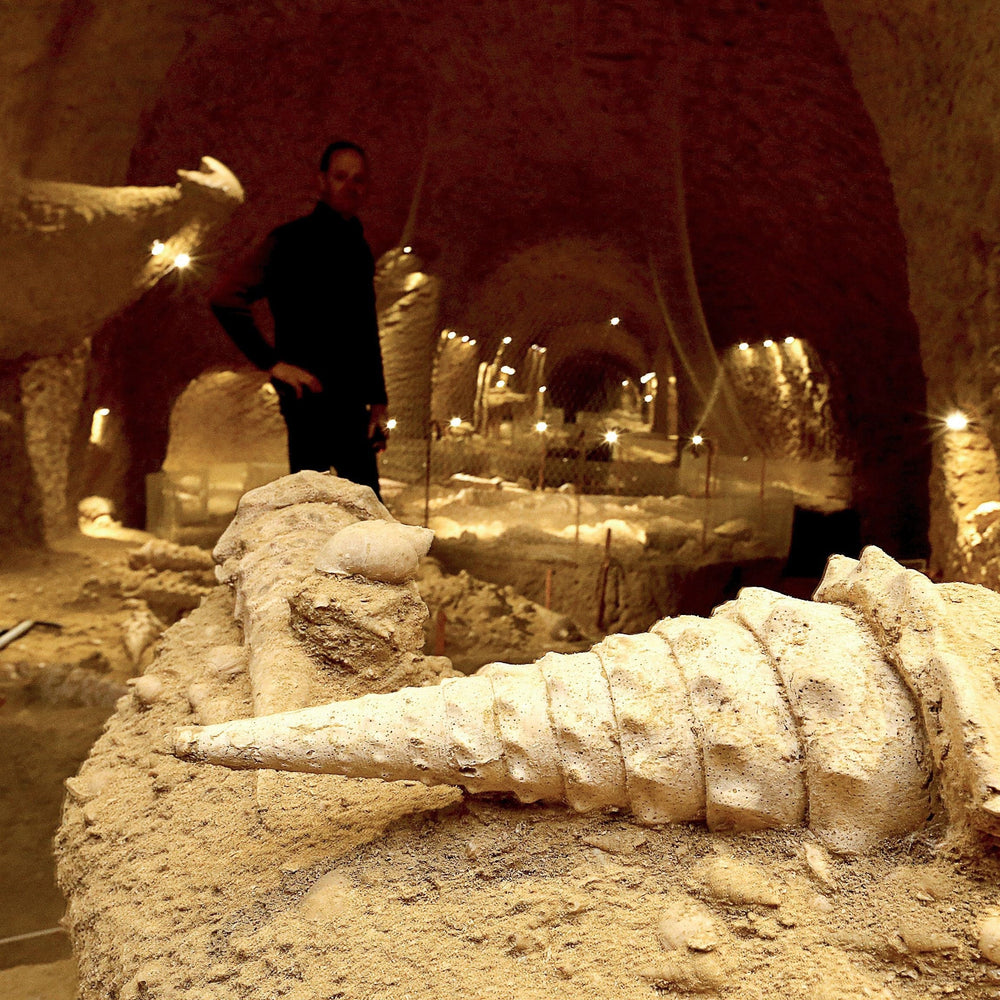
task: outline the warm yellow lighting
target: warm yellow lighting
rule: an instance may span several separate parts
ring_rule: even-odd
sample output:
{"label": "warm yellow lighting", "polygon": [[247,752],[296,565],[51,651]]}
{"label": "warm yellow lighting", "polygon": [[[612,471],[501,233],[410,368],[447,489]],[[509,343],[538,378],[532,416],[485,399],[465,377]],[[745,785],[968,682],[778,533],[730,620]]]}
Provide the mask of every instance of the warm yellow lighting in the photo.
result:
{"label": "warm yellow lighting", "polygon": [[613,430],[608,430],[604,435],[604,440],[606,443],[613,444],[617,443],[619,439],[619,435],[617,431]]}
{"label": "warm yellow lighting", "polygon": [[696,434],[692,436],[691,441],[692,444],[697,446],[702,444],[704,439],[701,434]]}
{"label": "warm yellow lighting", "polygon": [[543,354],[546,353],[547,349],[546,347],[540,345],[539,349],[539,353]]}
{"label": "warm yellow lighting", "polygon": [[640,383],[644,385],[650,381],[655,377],[655,372],[646,372],[640,379]]}
{"label": "warm yellow lighting", "polygon": [[461,339],[461,343],[466,344],[468,343],[470,339],[469,335],[464,335]]}
{"label": "warm yellow lighting", "polygon": [[677,377],[672,375],[668,377],[668,383],[674,386],[677,382]]}
{"label": "warm yellow lighting", "polygon": [[502,379],[496,380],[495,387],[502,390],[506,385],[506,381]]}
{"label": "warm yellow lighting", "polygon": [[468,343],[469,343],[469,346],[475,346],[476,342],[476,340],[474,339],[470,339]]}
{"label": "warm yellow lighting", "polygon": [[449,424],[451,427],[456,428],[461,426],[462,421],[461,417],[455,416],[450,419]]}
{"label": "warm yellow lighting", "polygon": [[512,342],[512,338],[509,336],[505,336],[502,340],[503,345],[508,345]]}
{"label": "warm yellow lighting", "polygon": [[768,349],[774,345],[774,341],[770,339],[763,340],[763,346]]}
{"label": "warm yellow lighting", "polygon": [[622,387],[628,387],[630,381],[626,379],[621,382]]}
{"label": "warm yellow lighting", "polygon": [[452,330],[448,331],[446,335],[448,340],[453,340],[457,337],[456,331]]}
{"label": "warm yellow lighting", "polygon": [[787,336],[784,341],[785,344],[788,345],[794,344],[796,338],[793,336]]}
{"label": "warm yellow lighting", "polygon": [[643,398],[644,398],[644,402],[648,403],[652,402],[654,397],[651,395],[646,394]]}
{"label": "warm yellow lighting", "polygon": [[746,342],[740,342],[738,346],[740,351],[745,351],[749,349],[749,344]]}
{"label": "warm yellow lighting", "polygon": [[548,425],[546,421],[540,420],[534,426],[534,428],[537,432],[542,433],[546,432],[548,428]]}
{"label": "warm yellow lighting", "polygon": [[386,428],[391,431],[397,427],[397,422],[396,418],[389,418],[386,422]]}
{"label": "warm yellow lighting", "polygon": [[402,251],[404,254],[408,254],[412,253],[412,246],[407,245],[407,246],[402,247]]}
{"label": "warm yellow lighting", "polygon": [[508,376],[513,375],[517,372],[513,367],[509,366],[501,366],[501,372]]}
{"label": "warm yellow lighting", "polygon": [[541,393],[545,393],[547,390],[547,386],[543,385],[538,388],[538,392]]}
{"label": "warm yellow lighting", "polygon": [[960,411],[954,411],[945,418],[945,425],[949,431],[962,431],[967,429],[969,424],[968,417]]}
{"label": "warm yellow lighting", "polygon": [[620,317],[615,316],[610,319],[610,323],[612,326],[616,326],[620,324]]}
{"label": "warm yellow lighting", "polygon": [[163,254],[167,246],[160,240],[156,238],[153,242],[150,248],[150,252],[152,256],[159,256]]}
{"label": "warm yellow lighting", "polygon": [[180,269],[188,267],[191,262],[191,258],[189,254],[185,253],[180,253],[174,257],[174,266]]}
{"label": "warm yellow lighting", "polygon": [[95,410],[92,417],[92,422],[90,436],[90,443],[98,445],[102,444],[104,439],[107,417],[109,416],[110,410],[104,406]]}

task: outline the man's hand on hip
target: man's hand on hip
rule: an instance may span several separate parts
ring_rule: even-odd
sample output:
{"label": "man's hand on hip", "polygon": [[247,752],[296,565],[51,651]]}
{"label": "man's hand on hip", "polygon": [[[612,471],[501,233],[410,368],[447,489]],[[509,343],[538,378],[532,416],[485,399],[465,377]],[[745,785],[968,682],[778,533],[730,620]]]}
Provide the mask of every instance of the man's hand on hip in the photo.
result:
{"label": "man's hand on hip", "polygon": [[296,398],[302,398],[303,390],[318,393],[323,391],[323,386],[316,376],[304,369],[289,363],[279,361],[269,370],[269,374],[276,379],[291,386],[295,392]]}
{"label": "man's hand on hip", "polygon": [[376,433],[376,428],[382,427],[385,432],[384,424],[388,409],[386,404],[370,404],[369,410],[368,437],[370,441]]}

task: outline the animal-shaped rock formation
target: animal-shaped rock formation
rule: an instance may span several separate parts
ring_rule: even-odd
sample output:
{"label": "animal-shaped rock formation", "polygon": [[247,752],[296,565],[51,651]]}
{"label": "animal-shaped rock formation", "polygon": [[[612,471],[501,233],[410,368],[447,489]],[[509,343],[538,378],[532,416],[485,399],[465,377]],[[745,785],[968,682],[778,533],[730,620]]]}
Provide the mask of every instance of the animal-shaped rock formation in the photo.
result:
{"label": "animal-shaped rock formation", "polygon": [[[60,354],[73,349],[110,317],[137,298],[174,267],[177,253],[192,253],[212,227],[225,221],[245,198],[240,182],[224,164],[206,155],[197,170],[178,170],[179,184],[159,187],[102,187],[53,181],[17,180],[11,189],[0,191],[0,247],[6,265],[0,275],[0,359]],[[150,253],[155,240],[163,251]]]}

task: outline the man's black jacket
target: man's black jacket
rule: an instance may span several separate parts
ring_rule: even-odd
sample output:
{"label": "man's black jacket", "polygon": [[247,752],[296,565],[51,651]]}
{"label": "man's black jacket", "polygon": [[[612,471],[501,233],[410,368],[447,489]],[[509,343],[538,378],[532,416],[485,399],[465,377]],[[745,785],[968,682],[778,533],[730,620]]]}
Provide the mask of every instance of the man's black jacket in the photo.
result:
{"label": "man's black jacket", "polygon": [[[316,376],[333,402],[375,404],[387,402],[375,306],[373,257],[358,219],[347,220],[323,202],[318,202],[312,213],[276,228],[238,268],[218,281],[211,294],[211,309],[234,342],[253,364],[266,371],[279,361],[297,365]],[[274,346],[265,339],[253,317],[251,303],[266,297],[274,320]]]}

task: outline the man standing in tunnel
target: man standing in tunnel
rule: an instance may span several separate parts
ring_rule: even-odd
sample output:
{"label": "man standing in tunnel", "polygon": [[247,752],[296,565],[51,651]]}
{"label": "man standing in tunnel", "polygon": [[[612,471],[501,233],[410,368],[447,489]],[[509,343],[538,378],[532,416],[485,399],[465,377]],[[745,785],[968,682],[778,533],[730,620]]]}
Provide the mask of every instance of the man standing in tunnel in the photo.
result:
{"label": "man standing in tunnel", "polygon": [[[311,213],[275,228],[252,254],[215,284],[210,297],[211,309],[233,341],[255,366],[270,373],[288,431],[290,471],[334,469],[339,476],[371,487],[380,497],[375,443],[384,442],[387,401],[375,305],[374,281],[375,263],[357,214],[368,192],[368,166],[365,151],[354,142],[334,141],[323,151],[319,166],[319,199]],[[274,322],[274,346],[265,339],[252,313],[251,304],[266,297]]]}

